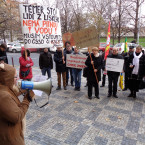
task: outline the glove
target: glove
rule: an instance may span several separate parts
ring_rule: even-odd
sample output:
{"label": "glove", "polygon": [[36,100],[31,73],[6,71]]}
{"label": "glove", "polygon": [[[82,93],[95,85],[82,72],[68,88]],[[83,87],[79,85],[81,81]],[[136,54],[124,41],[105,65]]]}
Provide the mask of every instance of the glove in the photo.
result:
{"label": "glove", "polygon": [[[24,98],[27,98],[27,100],[30,102],[32,100],[35,98],[35,95],[34,92],[32,90],[28,90],[29,92],[27,92]],[[29,99],[29,98],[31,98]],[[30,100],[30,99],[32,99]]]}
{"label": "glove", "polygon": [[30,67],[30,64],[27,64],[26,67]]}

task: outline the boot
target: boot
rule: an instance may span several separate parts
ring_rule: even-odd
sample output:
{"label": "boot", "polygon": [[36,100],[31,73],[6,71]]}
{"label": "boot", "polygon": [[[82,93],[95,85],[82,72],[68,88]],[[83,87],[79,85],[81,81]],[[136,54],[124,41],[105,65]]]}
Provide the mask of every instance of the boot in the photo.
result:
{"label": "boot", "polygon": [[136,98],[136,92],[134,90],[133,94],[133,98]]}

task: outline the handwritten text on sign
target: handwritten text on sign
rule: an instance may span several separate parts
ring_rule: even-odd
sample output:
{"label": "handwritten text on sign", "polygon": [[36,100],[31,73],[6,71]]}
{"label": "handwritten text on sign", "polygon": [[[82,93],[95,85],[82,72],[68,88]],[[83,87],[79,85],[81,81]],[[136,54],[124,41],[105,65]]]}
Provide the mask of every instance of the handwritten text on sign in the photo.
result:
{"label": "handwritten text on sign", "polygon": [[20,4],[20,12],[22,29],[24,40],[25,48],[44,48],[49,46],[49,44],[54,44],[55,42],[57,43],[61,41],[62,41],[61,31],[60,18],[59,10],[57,8],[53,8],[46,6],[37,6],[24,4]]}
{"label": "handwritten text on sign", "polygon": [[118,72],[122,72],[123,70],[124,61],[125,60],[121,59],[107,58],[106,63],[106,70],[109,71]]}
{"label": "handwritten text on sign", "polygon": [[66,58],[67,56],[66,65],[67,67],[76,68],[82,69],[86,67],[85,62],[87,58],[87,56],[83,55],[79,55],[67,54]]}

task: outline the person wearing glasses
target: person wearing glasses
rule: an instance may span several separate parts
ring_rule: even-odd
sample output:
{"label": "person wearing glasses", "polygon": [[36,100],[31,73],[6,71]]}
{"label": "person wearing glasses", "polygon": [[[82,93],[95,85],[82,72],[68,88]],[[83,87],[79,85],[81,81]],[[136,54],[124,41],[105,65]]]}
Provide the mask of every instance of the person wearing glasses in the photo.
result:
{"label": "person wearing glasses", "polygon": [[[25,145],[24,140],[24,135],[26,124],[25,120],[25,116],[28,110],[30,103],[29,99],[28,98],[28,94],[25,94],[23,99],[22,102],[19,100],[18,96],[27,91],[22,90],[24,91],[18,89],[17,84],[18,77],[15,68],[5,63],[1,63],[0,66],[0,110],[0,145]],[[34,94],[32,90],[29,95],[32,99],[34,98]]]}

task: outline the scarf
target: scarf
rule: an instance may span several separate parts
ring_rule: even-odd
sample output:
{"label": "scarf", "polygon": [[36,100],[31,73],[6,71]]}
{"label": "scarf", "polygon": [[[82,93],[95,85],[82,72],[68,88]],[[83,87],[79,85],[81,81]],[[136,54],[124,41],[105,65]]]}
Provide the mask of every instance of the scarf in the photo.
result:
{"label": "scarf", "polygon": [[142,52],[137,56],[135,52],[132,54],[134,55],[133,62],[134,67],[133,70],[132,74],[136,74],[137,75],[138,74],[139,66],[139,61],[140,57],[144,54]]}
{"label": "scarf", "polygon": [[95,56],[95,57],[99,57],[99,53],[98,52]]}

